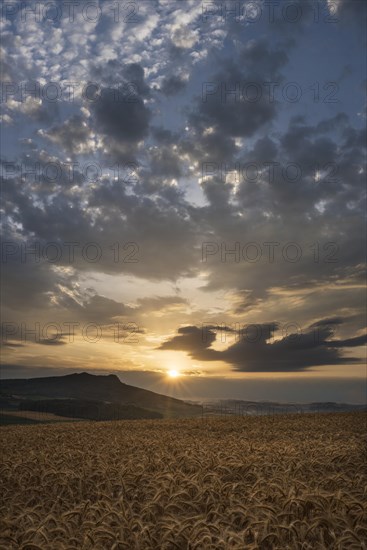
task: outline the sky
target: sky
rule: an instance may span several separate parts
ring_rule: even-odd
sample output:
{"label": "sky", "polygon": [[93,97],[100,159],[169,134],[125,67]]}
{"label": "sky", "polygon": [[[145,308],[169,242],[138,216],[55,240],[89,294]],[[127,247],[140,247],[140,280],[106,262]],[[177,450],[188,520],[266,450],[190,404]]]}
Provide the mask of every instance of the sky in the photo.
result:
{"label": "sky", "polygon": [[260,400],[365,402],[366,388],[365,199],[366,161],[366,3],[361,0],[244,1],[154,0],[36,1],[3,1],[1,8],[1,164],[2,286],[1,377],[8,378],[59,375],[73,372],[116,373],[122,382],[187,399],[243,398]]}

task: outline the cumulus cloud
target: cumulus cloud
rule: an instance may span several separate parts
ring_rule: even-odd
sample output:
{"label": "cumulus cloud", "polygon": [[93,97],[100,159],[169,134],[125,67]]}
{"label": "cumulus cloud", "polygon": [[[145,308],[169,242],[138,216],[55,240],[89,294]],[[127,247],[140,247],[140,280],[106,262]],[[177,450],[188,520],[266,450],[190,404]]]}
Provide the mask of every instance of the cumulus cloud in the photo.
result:
{"label": "cumulus cloud", "polygon": [[97,124],[100,132],[114,139],[118,142],[135,142],[139,141],[145,137],[148,131],[150,116],[150,112],[139,95],[135,94],[135,90],[119,90],[108,88],[102,90],[99,98],[95,100],[94,109]]}
{"label": "cumulus cloud", "polygon": [[94,133],[88,127],[87,123],[80,115],[75,115],[59,126],[54,126],[47,130],[40,130],[40,135],[49,139],[53,143],[61,147],[69,154],[83,154],[93,152],[96,146]]}

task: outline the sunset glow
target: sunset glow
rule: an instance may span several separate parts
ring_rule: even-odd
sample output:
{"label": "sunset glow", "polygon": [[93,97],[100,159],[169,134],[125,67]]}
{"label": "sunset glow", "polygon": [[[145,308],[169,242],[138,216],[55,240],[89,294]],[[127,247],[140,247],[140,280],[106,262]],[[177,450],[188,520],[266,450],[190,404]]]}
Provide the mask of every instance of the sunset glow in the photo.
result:
{"label": "sunset glow", "polygon": [[168,376],[173,379],[175,379],[179,377],[180,375],[179,371],[176,370],[176,369],[172,369],[168,371]]}

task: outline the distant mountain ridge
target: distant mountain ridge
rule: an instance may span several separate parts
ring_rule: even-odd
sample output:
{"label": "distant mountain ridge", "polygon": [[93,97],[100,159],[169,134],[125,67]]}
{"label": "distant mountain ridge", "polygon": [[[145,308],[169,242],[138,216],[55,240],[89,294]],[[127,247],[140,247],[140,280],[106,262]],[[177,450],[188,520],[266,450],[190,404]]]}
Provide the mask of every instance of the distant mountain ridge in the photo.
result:
{"label": "distant mountain ridge", "polygon": [[123,383],[119,380],[118,376],[113,374],[105,375],[95,375],[84,372],[61,376],[24,379],[1,379],[0,390],[1,396],[18,396],[22,398],[42,399],[46,398],[73,399],[105,402],[133,406],[153,411],[158,412],[164,417],[195,416],[201,413],[201,407],[196,405],[186,403],[181,400]]}
{"label": "distant mountain ridge", "polygon": [[298,413],[329,413],[344,412],[367,411],[367,404],[358,404],[331,402],[315,402],[307,403],[264,401],[251,401],[235,399],[223,399],[219,400],[213,400],[203,403],[203,414],[211,413],[223,415],[234,414],[245,416]]}

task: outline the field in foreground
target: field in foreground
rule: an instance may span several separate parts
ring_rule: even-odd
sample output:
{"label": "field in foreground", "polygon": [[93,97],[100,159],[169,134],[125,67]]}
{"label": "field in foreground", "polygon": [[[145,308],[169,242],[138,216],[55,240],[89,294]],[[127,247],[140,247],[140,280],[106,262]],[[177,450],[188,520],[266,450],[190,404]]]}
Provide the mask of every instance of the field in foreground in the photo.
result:
{"label": "field in foreground", "polygon": [[19,426],[0,428],[2,452],[0,550],[108,549],[147,550],[308,549],[367,549],[366,493],[366,416],[362,413],[317,415],[296,415],[224,419],[154,420]]}

